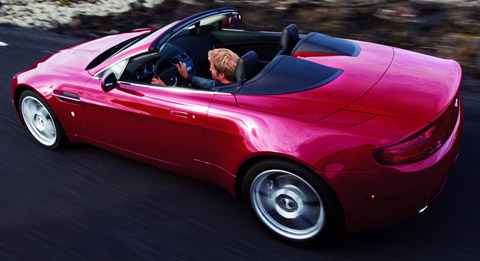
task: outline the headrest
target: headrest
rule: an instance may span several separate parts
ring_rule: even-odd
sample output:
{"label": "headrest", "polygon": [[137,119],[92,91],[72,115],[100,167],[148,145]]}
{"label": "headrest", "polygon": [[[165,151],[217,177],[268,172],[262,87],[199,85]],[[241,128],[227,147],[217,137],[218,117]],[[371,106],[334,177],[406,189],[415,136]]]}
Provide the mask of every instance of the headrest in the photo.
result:
{"label": "headrest", "polygon": [[280,42],[281,52],[280,54],[289,55],[293,48],[299,40],[299,36],[298,29],[296,24],[292,24],[288,26],[283,30]]}
{"label": "headrest", "polygon": [[236,70],[235,68],[235,73],[236,81],[242,83],[252,78],[257,73],[259,68],[258,57],[255,51],[250,51],[241,57],[240,57],[237,63]]}

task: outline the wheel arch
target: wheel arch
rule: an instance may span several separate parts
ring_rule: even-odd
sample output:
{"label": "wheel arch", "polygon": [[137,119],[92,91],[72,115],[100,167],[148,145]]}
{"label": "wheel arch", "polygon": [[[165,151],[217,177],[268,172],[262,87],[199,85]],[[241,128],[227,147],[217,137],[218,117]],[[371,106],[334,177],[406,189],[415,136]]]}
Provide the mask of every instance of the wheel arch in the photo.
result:
{"label": "wheel arch", "polygon": [[17,115],[23,125],[25,125],[25,123],[20,115],[19,100],[19,99],[21,95],[24,91],[29,90],[34,92],[41,96],[41,97],[45,99],[45,97],[40,93],[36,90],[30,86],[26,85],[23,84],[16,87],[13,94],[13,101]]}
{"label": "wheel arch", "polygon": [[294,164],[299,165],[309,170],[313,177],[324,184],[327,188],[334,199],[336,204],[338,204],[338,208],[340,213],[338,213],[340,217],[339,224],[344,232],[346,223],[345,216],[343,209],[343,206],[337,195],[333,189],[327,181],[326,181],[319,175],[314,172],[311,167],[308,167],[308,165],[300,161],[277,155],[258,155],[247,159],[239,168],[235,180],[235,196],[239,201],[243,201],[242,191],[243,187],[243,182],[246,174],[249,168],[255,164],[262,161],[269,160],[277,160],[286,161]]}
{"label": "wheel arch", "polygon": [[[36,99],[40,99],[39,103],[42,103],[46,110],[48,110],[57,128],[57,132],[58,136],[55,143],[51,145],[40,144],[44,147],[48,149],[55,150],[63,147],[66,143],[70,142],[68,137],[65,132],[63,125],[60,121],[49,103],[47,98],[43,95],[39,91],[32,87],[24,84],[17,86],[13,92],[12,97],[17,115],[22,125],[26,126],[28,129],[28,124],[24,121],[21,110],[20,105],[21,107],[20,100],[22,97],[23,93],[28,92],[37,96]],[[30,134],[39,141],[33,134],[31,130],[29,130]]]}

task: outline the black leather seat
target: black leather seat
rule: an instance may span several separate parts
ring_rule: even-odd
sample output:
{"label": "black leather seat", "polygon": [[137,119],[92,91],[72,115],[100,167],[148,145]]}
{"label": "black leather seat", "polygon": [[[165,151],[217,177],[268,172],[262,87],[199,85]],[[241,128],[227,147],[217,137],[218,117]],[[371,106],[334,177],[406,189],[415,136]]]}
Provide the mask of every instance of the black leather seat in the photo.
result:
{"label": "black leather seat", "polygon": [[260,67],[259,66],[258,57],[255,51],[250,51],[241,57],[240,57],[237,63],[237,64],[235,71],[235,75],[236,81],[238,83],[243,83],[248,80],[250,79],[258,73]]}
{"label": "black leather seat", "polygon": [[280,48],[281,48],[277,55],[290,55],[291,52],[296,44],[299,40],[299,36],[298,29],[296,24],[291,24],[288,26],[283,30],[280,42]]}

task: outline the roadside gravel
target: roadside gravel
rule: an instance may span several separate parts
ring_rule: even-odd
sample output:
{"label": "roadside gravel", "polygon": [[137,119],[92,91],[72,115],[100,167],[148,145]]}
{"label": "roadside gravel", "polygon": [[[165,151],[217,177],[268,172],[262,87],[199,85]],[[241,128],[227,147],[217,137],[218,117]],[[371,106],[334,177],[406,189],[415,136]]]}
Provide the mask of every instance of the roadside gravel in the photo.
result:
{"label": "roadside gravel", "polygon": [[133,3],[142,5],[146,8],[151,8],[157,4],[161,4],[164,0],[146,0],[142,1],[132,0],[126,0],[122,1],[114,0],[67,1],[37,0],[33,1],[15,0],[2,0],[0,4],[0,23],[16,25],[16,26],[27,27],[42,29],[51,29],[64,24],[69,24],[72,18],[78,15],[89,15],[104,16],[112,14],[125,12],[131,10]]}
{"label": "roadside gravel", "polygon": [[130,30],[136,28],[148,27],[159,28],[171,22],[205,10],[221,7],[230,6],[240,10],[244,18],[242,29],[250,30],[281,31],[289,24],[296,23],[301,33],[306,33],[314,31],[334,36],[380,43],[441,57],[454,59],[462,65],[465,78],[480,80],[480,0],[324,0],[320,1],[304,0],[123,0],[0,0],[0,24],[10,24],[22,27],[50,30],[56,32],[78,35],[91,38]]}

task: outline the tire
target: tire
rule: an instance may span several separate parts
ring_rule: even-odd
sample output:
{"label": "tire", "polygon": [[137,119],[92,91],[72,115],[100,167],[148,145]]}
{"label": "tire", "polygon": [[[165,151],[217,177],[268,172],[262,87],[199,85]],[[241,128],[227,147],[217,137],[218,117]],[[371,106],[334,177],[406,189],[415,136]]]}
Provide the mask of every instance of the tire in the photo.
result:
{"label": "tire", "polygon": [[30,134],[34,137],[39,144],[48,149],[52,149],[53,150],[58,149],[66,142],[66,137],[62,128],[56,116],[43,98],[36,93],[30,90],[26,90],[21,93],[18,104],[19,104],[19,113]]}
{"label": "tire", "polygon": [[307,244],[316,243],[332,237],[338,230],[340,213],[334,197],[327,186],[311,171],[303,166],[292,162],[274,159],[263,161],[253,165],[247,172],[243,184],[243,197],[247,206],[267,229],[282,240],[296,244]]}

